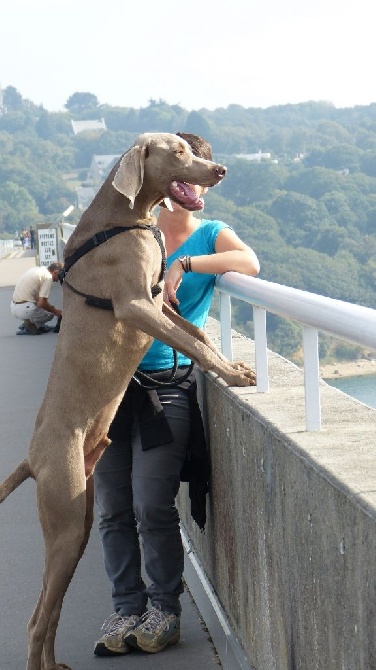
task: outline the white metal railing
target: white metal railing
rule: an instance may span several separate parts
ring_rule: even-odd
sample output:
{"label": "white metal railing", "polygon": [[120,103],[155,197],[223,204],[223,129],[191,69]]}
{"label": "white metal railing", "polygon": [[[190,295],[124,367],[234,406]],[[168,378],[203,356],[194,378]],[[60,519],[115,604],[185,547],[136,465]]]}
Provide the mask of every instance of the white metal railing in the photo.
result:
{"label": "white metal railing", "polygon": [[4,240],[0,239],[0,258],[1,258],[7,254],[8,254],[10,250],[14,247],[14,240]]}
{"label": "white metal railing", "polygon": [[220,312],[222,352],[233,361],[231,329],[231,297],[253,304],[255,352],[255,362],[258,392],[267,392],[269,388],[266,325],[266,312],[268,311],[301,324],[303,345],[306,422],[306,431],[321,430],[321,417],[319,383],[318,333],[322,332],[339,339],[350,342],[365,348],[376,349],[376,310],[369,308],[322,296],[233,272],[217,277],[216,285],[220,293]]}

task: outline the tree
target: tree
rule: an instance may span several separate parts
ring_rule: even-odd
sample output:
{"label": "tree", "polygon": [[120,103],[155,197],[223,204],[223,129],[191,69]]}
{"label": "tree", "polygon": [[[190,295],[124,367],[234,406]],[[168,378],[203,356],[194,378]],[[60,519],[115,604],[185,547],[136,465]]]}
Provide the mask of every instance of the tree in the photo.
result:
{"label": "tree", "polygon": [[67,99],[65,106],[69,111],[76,112],[82,112],[88,110],[93,110],[98,108],[99,104],[98,98],[94,94],[86,92],[76,92]]}
{"label": "tree", "polygon": [[342,227],[350,229],[356,225],[357,218],[355,212],[351,210],[348,200],[344,192],[338,191],[330,191],[332,192],[325,193],[320,200],[325,206],[329,213],[336,221]]}
{"label": "tree", "polygon": [[24,227],[28,223],[34,223],[38,218],[38,209],[34,200],[30,195],[25,188],[19,186],[12,182],[6,182],[1,186],[0,193],[0,202],[5,203],[5,212],[3,209],[2,223],[3,229],[8,232],[13,232],[19,228]]}
{"label": "tree", "polygon": [[280,222],[280,233],[286,243],[294,247],[304,246],[318,249],[320,245],[320,239],[321,231],[330,227],[330,218],[325,205],[314,199],[298,193],[290,192],[280,192],[271,204],[269,214]]}
{"label": "tree", "polygon": [[310,168],[304,168],[293,173],[291,171],[289,176],[285,183],[286,190],[304,194],[313,198],[320,198],[329,191],[340,191],[345,179],[344,176],[332,170],[321,167],[314,167]]}
{"label": "tree", "polygon": [[363,154],[361,161],[361,170],[367,175],[371,177],[376,177],[376,150],[371,150],[373,151],[368,151]]}
{"label": "tree", "polygon": [[362,152],[358,148],[353,145],[343,144],[339,144],[329,148],[324,154],[322,158],[322,164],[324,167],[336,170],[343,170],[347,169],[350,171],[355,171],[359,170],[360,157]]}
{"label": "tree", "polygon": [[333,140],[335,140],[335,143],[350,144],[351,142],[351,134],[348,130],[338,123],[332,121],[327,120],[319,122],[317,130],[319,133],[327,138],[331,145],[333,144]]}
{"label": "tree", "polygon": [[12,110],[13,111],[20,111],[23,107],[23,102],[22,95],[18,92],[16,88],[12,86],[5,87],[3,94],[3,101],[5,106],[8,111]]}
{"label": "tree", "polygon": [[203,137],[209,141],[211,141],[212,132],[210,124],[205,117],[199,112],[195,111],[191,111],[186,119],[185,132],[191,133],[199,135]]}
{"label": "tree", "polygon": [[258,202],[270,200],[276,190],[281,189],[288,174],[284,167],[270,162],[257,163],[244,159],[238,159],[229,163],[229,170],[226,178],[221,185],[221,191],[224,197],[232,199],[237,205],[242,207],[252,205]]}
{"label": "tree", "polygon": [[273,314],[269,313],[267,315],[267,329],[268,345],[270,348],[286,358],[292,359],[295,353],[300,347],[302,339],[301,325],[286,319],[283,319]]}

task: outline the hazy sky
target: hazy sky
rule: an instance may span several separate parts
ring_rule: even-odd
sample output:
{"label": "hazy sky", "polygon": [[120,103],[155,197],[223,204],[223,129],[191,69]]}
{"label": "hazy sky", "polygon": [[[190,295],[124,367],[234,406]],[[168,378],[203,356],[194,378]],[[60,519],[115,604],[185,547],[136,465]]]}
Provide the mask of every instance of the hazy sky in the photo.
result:
{"label": "hazy sky", "polygon": [[337,108],[376,103],[374,0],[246,0],[232,0],[226,3],[209,0],[190,0],[186,3],[174,0],[65,0],[3,0],[1,6],[0,29],[0,86],[13,86],[26,98],[51,110],[62,110],[68,98],[75,92],[89,92],[95,94],[100,102],[115,106],[146,107],[150,99],[163,99],[169,104],[180,104],[184,109],[216,108],[236,104],[246,107],[259,107],[316,100],[331,101]]}

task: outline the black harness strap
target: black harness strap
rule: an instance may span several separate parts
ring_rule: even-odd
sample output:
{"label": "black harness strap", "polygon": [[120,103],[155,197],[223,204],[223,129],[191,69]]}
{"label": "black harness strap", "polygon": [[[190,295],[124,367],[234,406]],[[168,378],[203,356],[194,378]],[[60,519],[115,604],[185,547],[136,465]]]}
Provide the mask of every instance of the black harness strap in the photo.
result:
{"label": "black harness strap", "polygon": [[81,257],[101,244],[112,238],[112,237],[121,233],[136,229],[148,230],[151,231],[160,247],[162,257],[161,264],[161,270],[157,284],[151,288],[152,298],[161,293],[161,289],[158,284],[162,281],[166,270],[166,261],[165,250],[162,238],[161,232],[155,225],[149,226],[140,224],[128,227],[117,227],[104,231],[100,231],[88,240],[82,245],[70,256],[64,261],[64,267],[59,273],[59,280],[61,284],[65,283],[72,291],[85,298],[85,304],[99,308],[109,310],[113,310],[113,305],[111,299],[101,298],[88,294],[86,294],[76,289],[66,281],[66,276],[69,270]]}
{"label": "black harness strap", "polygon": [[[101,244],[107,241],[116,235],[125,232],[136,229],[150,230],[153,234],[155,239],[159,245],[161,252],[161,271],[156,285],[151,287],[151,293],[153,298],[160,293],[162,289],[158,285],[162,281],[167,267],[164,243],[163,243],[161,231],[154,225],[150,226],[140,224],[129,227],[115,227],[105,231],[101,231],[97,233],[82,245],[70,256],[65,260],[64,267],[59,273],[59,280],[61,284],[65,284],[71,291],[85,298],[85,303],[89,306],[113,311],[113,304],[111,299],[107,298],[102,298],[89,294],[80,291],[74,287],[66,280],[66,276],[69,270],[81,257]],[[163,387],[167,388],[179,385],[185,381],[192,372],[194,365],[192,361],[186,372],[179,380],[175,380],[177,369],[177,353],[173,349],[174,357],[174,364],[170,378],[166,381],[155,380],[139,370],[133,378],[136,383],[145,388],[152,390]],[[179,314],[177,306],[175,308]]]}
{"label": "black harness strap", "polygon": [[75,288],[65,279],[64,284],[73,292],[85,298],[85,302],[87,305],[99,308],[106,310],[113,310],[113,304],[111,299],[103,298],[98,297],[93,295],[83,293]]}
{"label": "black harness strap", "polygon": [[120,226],[104,231],[100,231],[93,236],[77,249],[72,255],[65,259],[64,269],[67,273],[71,266],[84,255],[101,244],[105,242],[117,234],[137,228],[142,229],[150,229],[150,226],[140,224],[126,228]]}

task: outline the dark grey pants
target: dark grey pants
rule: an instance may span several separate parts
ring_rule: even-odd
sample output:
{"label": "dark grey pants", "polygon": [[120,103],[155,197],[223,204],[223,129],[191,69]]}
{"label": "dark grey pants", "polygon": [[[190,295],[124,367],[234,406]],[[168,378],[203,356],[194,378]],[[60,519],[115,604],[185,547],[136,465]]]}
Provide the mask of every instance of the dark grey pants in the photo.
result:
{"label": "dark grey pants", "polygon": [[[184,565],[184,556],[179,527],[179,516],[174,502],[180,485],[180,472],[185,459],[190,427],[189,397],[179,388],[157,391],[174,437],[173,442],[143,452],[137,422],[133,424],[132,435],[124,435],[124,440],[114,442],[106,449],[95,470],[95,488],[100,517],[99,529],[103,548],[105,568],[112,585],[112,597],[115,611],[124,616],[135,614],[140,615],[145,612],[149,597],[153,606],[158,606],[164,611],[180,614],[179,596],[183,591],[182,577]],[[147,589],[141,575],[141,558],[139,537],[141,538],[145,568],[150,584]]]}

